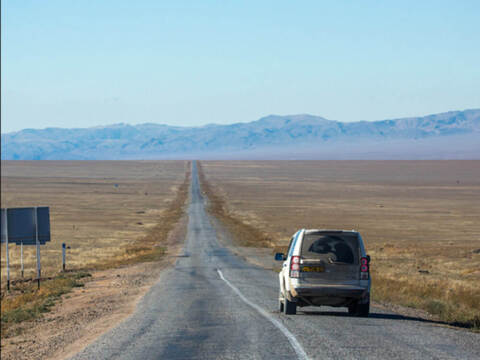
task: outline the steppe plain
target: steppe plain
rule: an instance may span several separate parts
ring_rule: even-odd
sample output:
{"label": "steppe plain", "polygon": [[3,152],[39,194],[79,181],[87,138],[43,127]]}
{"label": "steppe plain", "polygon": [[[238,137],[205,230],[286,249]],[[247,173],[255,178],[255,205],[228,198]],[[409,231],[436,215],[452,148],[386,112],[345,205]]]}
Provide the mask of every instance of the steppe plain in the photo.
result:
{"label": "steppe plain", "polygon": [[[1,203],[3,208],[15,207],[50,206],[51,241],[41,248],[42,276],[50,276],[58,272],[62,268],[61,249],[62,242],[71,248],[67,250],[67,269],[73,269],[92,266],[100,266],[103,262],[128,257],[127,248],[158,223],[169,203],[176,196],[176,191],[184,180],[188,164],[183,161],[45,161],[2,161]],[[35,276],[36,258],[34,246],[24,246],[25,277]],[[20,279],[20,246],[10,245],[11,279]],[[1,252],[2,280],[5,280],[5,251]]]}
{"label": "steppe plain", "polygon": [[[354,229],[361,232],[372,260],[373,296],[376,301],[396,304],[424,310],[445,322],[476,329],[480,327],[480,209],[480,161],[243,161],[227,162],[201,161],[201,167],[209,187],[221,200],[223,211],[229,219],[237,219],[247,226],[247,231],[239,230],[238,240],[249,246],[268,246],[276,250],[285,249],[292,234],[300,228]],[[233,231],[242,227],[232,226]]]}
{"label": "steppe plain", "polygon": [[[362,234],[372,259],[373,293],[377,305],[399,304],[407,307],[425,310],[441,322],[478,330],[480,315],[480,200],[480,161],[244,161],[224,162],[202,161],[199,165],[203,188],[209,197],[210,209],[227,227],[240,244],[248,246],[256,255],[257,265],[269,253],[285,249],[291,235],[301,227],[358,229]],[[2,162],[2,207],[33,206],[51,206],[52,241],[42,248],[43,276],[61,280],[61,242],[70,246],[67,256],[67,267],[75,276],[89,270],[91,278],[61,293],[61,300],[47,306],[51,311],[20,326],[2,327],[2,355],[7,359],[64,358],[74,353],[132,312],[138,299],[151,287],[161,270],[177,258],[185,237],[186,219],[183,211],[187,198],[190,163],[185,161]],[[28,312],[28,299],[37,299],[48,287],[48,280],[40,292],[30,289],[32,297],[28,298],[24,288],[17,284],[12,294],[7,295],[2,281],[2,316],[15,314],[15,306],[24,307],[23,315]],[[12,279],[19,280],[19,248],[11,246]],[[34,277],[34,248],[26,248],[26,277]],[[152,248],[159,245],[160,261],[148,263]],[[2,280],[4,276],[4,251],[2,251]],[[158,234],[171,234],[168,241]],[[172,251],[163,256],[163,246]],[[16,296],[24,302],[15,303]]]}
{"label": "steppe plain", "polygon": [[[292,234],[299,228],[335,228],[360,230],[372,259],[373,295],[377,303],[402,305],[409,308],[422,309],[445,323],[478,329],[480,314],[480,161],[200,161],[199,166],[212,206],[218,198],[221,209],[213,212],[221,220],[228,219],[226,226],[240,243],[255,249],[257,264],[268,253],[285,249]],[[188,188],[190,163],[186,161],[93,161],[89,162],[39,161],[3,161],[2,166],[2,207],[51,206],[52,241],[42,248],[42,277],[56,277],[61,271],[61,245],[64,241],[70,248],[67,253],[67,269],[80,276],[85,269],[93,276],[83,286],[66,295],[63,289],[41,288],[47,292],[45,303],[53,290],[64,294],[62,300],[44,320],[35,320],[34,325],[49,329],[60,324],[57,331],[35,347],[23,345],[29,324],[2,328],[3,355],[10,354],[10,358],[33,358],[41,353],[48,357],[59,352],[61,344],[85,335],[86,323],[99,324],[107,316],[121,318],[134,308],[132,304],[152,284],[158,273],[170,260],[166,258],[147,279],[141,263],[133,270],[118,268],[142,256],[148,261],[153,246],[158,245],[159,234],[168,234],[176,223],[178,228],[170,247],[180,249],[184,236],[180,219]],[[16,316],[16,306],[30,312],[28,301],[36,300],[41,292],[26,297],[25,286],[16,283],[13,294],[5,294],[5,253],[2,245],[2,318],[7,313]],[[35,277],[35,247],[25,247],[25,278]],[[20,278],[20,250],[12,244],[10,251],[12,281]],[[91,304],[96,304],[97,313],[81,318]],[[112,313],[113,300],[125,302]],[[67,332],[73,334],[69,339],[62,338]],[[71,307],[81,300],[82,307]],[[124,290],[139,286],[139,291]]]}

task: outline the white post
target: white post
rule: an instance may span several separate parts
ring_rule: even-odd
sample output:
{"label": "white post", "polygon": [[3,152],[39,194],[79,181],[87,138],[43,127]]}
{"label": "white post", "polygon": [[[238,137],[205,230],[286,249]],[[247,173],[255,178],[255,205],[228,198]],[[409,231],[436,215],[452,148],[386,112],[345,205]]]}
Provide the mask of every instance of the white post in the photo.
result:
{"label": "white post", "polygon": [[37,272],[38,290],[40,287],[41,267],[40,258],[40,243],[38,237],[38,224],[37,207],[35,207],[35,220],[36,240],[36,247],[37,267]]}
{"label": "white post", "polygon": [[64,243],[62,243],[62,268],[65,273],[66,267],[66,244]]}
{"label": "white post", "polygon": [[7,290],[10,290],[10,277],[9,258],[9,250],[8,225],[8,209],[5,209],[4,215],[5,219],[6,244],[5,246],[6,248],[6,258],[7,276]]}
{"label": "white post", "polygon": [[21,241],[21,276],[23,279],[24,275],[24,270],[23,253],[23,241]]}

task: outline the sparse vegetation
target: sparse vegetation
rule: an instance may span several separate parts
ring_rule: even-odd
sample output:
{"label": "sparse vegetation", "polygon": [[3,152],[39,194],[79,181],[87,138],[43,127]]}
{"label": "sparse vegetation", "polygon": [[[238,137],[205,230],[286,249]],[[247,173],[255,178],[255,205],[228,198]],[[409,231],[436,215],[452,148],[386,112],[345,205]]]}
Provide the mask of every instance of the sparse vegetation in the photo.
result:
{"label": "sparse vegetation", "polygon": [[188,165],[183,183],[178,187],[176,196],[169,204],[166,210],[155,226],[148,230],[146,235],[140,237],[133,243],[124,248],[122,253],[102,263],[94,262],[96,263],[86,264],[87,268],[92,267],[97,269],[101,269],[139,262],[154,261],[166,253],[167,249],[164,244],[170,232],[180,219],[184,212],[184,208],[188,195],[190,180],[190,166]]}
{"label": "sparse vegetation", "polygon": [[37,283],[33,281],[22,282],[12,285],[10,294],[3,293],[1,300],[1,327],[2,337],[7,337],[12,335],[9,330],[10,325],[34,319],[48,311],[62,295],[68,293],[73,287],[83,287],[84,281],[90,277],[90,273],[82,271],[63,273],[51,279],[42,281],[40,289],[37,289]]}
{"label": "sparse vegetation", "polygon": [[225,205],[225,201],[213,191],[212,187],[206,180],[200,164],[198,164],[199,178],[202,187],[202,191],[207,195],[209,202],[208,211],[222,221],[222,222],[243,246],[262,247],[272,246],[271,240],[266,233],[263,232],[253,226],[247,224],[228,212]]}
{"label": "sparse vegetation", "polygon": [[274,251],[286,248],[290,236],[299,228],[328,228],[357,229],[363,234],[372,262],[373,296],[376,301],[394,303],[425,310],[444,322],[478,330],[480,315],[480,255],[476,252],[480,247],[480,202],[480,161],[291,161],[259,162],[237,161],[233,162],[202,162],[202,187],[211,200],[211,211],[232,230],[231,222],[239,229],[231,231],[242,244],[273,247]]}
{"label": "sparse vegetation", "polygon": [[480,289],[461,285],[453,285],[453,282],[447,279],[443,280],[432,280],[414,281],[404,278],[396,279],[392,277],[386,276],[377,270],[373,272],[372,277],[374,281],[372,289],[374,299],[379,301],[396,303],[404,306],[422,309],[435,316],[439,319],[447,323],[457,326],[469,328],[480,331],[480,313],[479,309],[480,299]]}

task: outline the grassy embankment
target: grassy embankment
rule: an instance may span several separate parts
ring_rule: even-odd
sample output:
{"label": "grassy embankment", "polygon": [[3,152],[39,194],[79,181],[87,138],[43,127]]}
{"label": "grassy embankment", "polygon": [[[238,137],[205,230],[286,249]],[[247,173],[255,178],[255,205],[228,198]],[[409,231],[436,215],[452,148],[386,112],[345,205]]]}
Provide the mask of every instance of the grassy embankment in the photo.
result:
{"label": "grassy embankment", "polygon": [[[373,299],[379,302],[392,303],[424,310],[442,322],[476,330],[480,329],[480,253],[479,223],[474,221],[480,214],[478,199],[480,189],[475,164],[430,162],[421,164],[405,162],[343,162],[339,164],[332,162],[269,162],[262,163],[248,162],[205,162],[199,167],[202,188],[210,199],[210,211],[226,225],[241,245],[285,249],[290,235],[299,228],[330,228],[359,229],[366,241],[368,251],[372,257]],[[418,165],[427,167],[419,171]]]}
{"label": "grassy embankment", "polygon": [[169,234],[184,213],[184,206],[188,197],[188,192],[190,180],[190,168],[188,164],[184,180],[178,188],[174,197],[160,216],[156,225],[148,229],[144,235],[138,237],[131,243],[122,247],[110,257],[104,258],[100,261],[96,259],[90,262],[85,261],[83,265],[78,265],[73,269],[66,272],[50,273],[50,276],[41,282],[41,288],[37,290],[37,283],[33,281],[14,281],[11,286],[11,291],[7,292],[4,285],[2,289],[1,298],[1,327],[2,337],[7,337],[14,334],[10,333],[10,325],[29,320],[33,320],[49,310],[62,295],[67,293],[76,287],[82,287],[91,276],[91,271],[113,268],[141,262],[147,262],[159,260],[167,251],[165,243]]}
{"label": "grassy embankment", "polygon": [[207,195],[209,202],[208,211],[222,222],[228,229],[238,243],[243,246],[262,247],[268,247],[272,246],[271,240],[267,234],[254,226],[247,224],[227,210],[226,202],[220,195],[216,193],[213,187],[206,179],[203,171],[202,170],[202,166],[198,161],[197,165],[200,184],[203,192]]}

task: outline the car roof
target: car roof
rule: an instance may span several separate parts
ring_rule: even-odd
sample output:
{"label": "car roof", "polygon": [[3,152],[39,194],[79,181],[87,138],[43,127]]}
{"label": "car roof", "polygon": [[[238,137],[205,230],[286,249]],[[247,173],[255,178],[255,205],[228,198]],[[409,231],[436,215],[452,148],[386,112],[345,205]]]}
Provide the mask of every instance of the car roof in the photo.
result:
{"label": "car roof", "polygon": [[305,229],[304,232],[306,234],[328,233],[343,233],[358,234],[358,232],[354,230],[347,230],[329,229]]}

